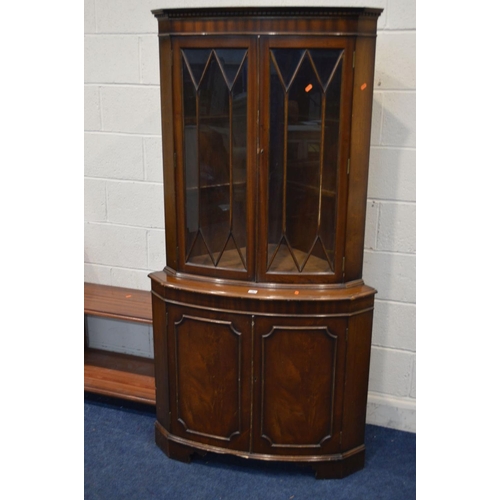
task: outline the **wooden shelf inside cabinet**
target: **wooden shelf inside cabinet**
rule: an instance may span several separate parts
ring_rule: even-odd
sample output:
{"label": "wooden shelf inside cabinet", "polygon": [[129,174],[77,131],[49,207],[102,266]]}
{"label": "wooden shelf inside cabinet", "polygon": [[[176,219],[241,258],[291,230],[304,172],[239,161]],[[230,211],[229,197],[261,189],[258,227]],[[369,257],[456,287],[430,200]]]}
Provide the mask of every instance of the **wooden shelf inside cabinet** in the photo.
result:
{"label": "wooden shelf inside cabinet", "polygon": [[[154,362],[152,359],[97,349],[86,348],[84,362],[84,391],[155,405],[155,395]],[[119,287],[84,283],[84,314],[139,323],[152,324],[151,296],[149,292]]]}

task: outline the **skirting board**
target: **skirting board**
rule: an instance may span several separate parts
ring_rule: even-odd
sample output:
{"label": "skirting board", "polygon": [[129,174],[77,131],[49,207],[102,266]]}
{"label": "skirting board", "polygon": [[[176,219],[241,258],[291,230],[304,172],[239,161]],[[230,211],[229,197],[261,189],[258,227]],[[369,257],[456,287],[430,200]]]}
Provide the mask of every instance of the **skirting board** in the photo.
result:
{"label": "skirting board", "polygon": [[405,398],[397,398],[392,396],[376,393],[368,393],[367,415],[367,423],[369,424],[415,433],[416,431],[416,400],[412,400]]}

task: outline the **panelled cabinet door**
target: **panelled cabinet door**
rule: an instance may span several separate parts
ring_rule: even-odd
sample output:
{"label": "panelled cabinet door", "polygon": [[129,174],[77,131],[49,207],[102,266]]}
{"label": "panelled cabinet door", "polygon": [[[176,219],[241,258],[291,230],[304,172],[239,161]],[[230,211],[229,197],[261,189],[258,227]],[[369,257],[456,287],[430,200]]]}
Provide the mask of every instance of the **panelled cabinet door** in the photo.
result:
{"label": "panelled cabinet door", "polygon": [[251,334],[251,322],[248,316],[236,315],[223,315],[200,310],[174,306],[169,306],[168,311],[168,358],[170,386],[171,428],[174,435],[210,445],[238,450],[249,450],[250,419],[248,410],[250,406]]}
{"label": "panelled cabinet door", "polygon": [[256,155],[255,142],[257,113],[256,96],[256,41],[248,37],[221,38],[209,37],[190,37],[173,40],[173,76],[174,104],[174,129],[176,160],[176,171],[179,255],[180,270],[193,273],[224,278],[248,279],[254,276],[254,217],[255,203],[254,168]]}
{"label": "panelled cabinet door", "polygon": [[344,318],[299,319],[295,318],[258,318],[255,325],[254,366],[255,371],[253,433],[253,450],[257,453],[280,455],[307,455],[335,453],[339,451],[344,380],[336,374],[344,374],[346,343],[345,336],[346,322]]}
{"label": "panelled cabinet door", "polygon": [[260,281],[283,282],[340,282],[342,278],[347,191],[347,173],[351,111],[353,42],[346,38],[319,39],[312,37],[278,37],[262,37],[260,48],[260,71],[263,83],[260,96],[260,136],[261,152],[260,175],[260,221],[259,275]]}

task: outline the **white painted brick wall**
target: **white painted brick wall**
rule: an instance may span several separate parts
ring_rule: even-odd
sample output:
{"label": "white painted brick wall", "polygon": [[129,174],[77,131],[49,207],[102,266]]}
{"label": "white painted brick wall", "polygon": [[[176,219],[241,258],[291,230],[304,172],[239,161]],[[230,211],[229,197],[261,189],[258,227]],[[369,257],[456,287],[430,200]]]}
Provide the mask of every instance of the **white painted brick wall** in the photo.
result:
{"label": "white painted brick wall", "polygon": [[84,55],[84,78],[87,83],[137,83],[140,79],[139,52],[139,40],[137,37],[116,35],[97,35],[86,35]]}
{"label": "white painted brick wall", "polygon": [[164,227],[163,205],[163,190],[161,185],[157,184],[121,181],[109,181],[107,184],[107,203],[108,207],[107,216],[108,221],[113,224],[120,224],[138,226],[144,226],[150,228],[160,228]]}
{"label": "white painted brick wall", "polygon": [[372,361],[370,374],[368,422],[415,431],[416,385],[416,239],[415,235],[416,205],[416,19],[415,0],[374,0],[328,1],[309,3],[302,0],[286,1],[210,0],[85,0],[85,231],[85,281],[150,290],[148,273],[162,268],[165,263],[165,245],[163,228],[160,108],[157,32],[157,23],[150,10],[165,7],[288,5],[363,6],[384,8],[378,27],[370,167],[365,244],[364,281],[378,290],[374,319]]}
{"label": "white painted brick wall", "polygon": [[88,177],[94,177],[108,179],[144,180],[143,149],[143,138],[139,136],[127,135],[108,133],[93,133],[85,133],[84,140],[85,164],[85,175]]}
{"label": "white painted brick wall", "polygon": [[159,53],[158,38],[156,34],[152,35],[139,37],[140,76],[140,81],[144,84],[148,84],[159,85],[160,80],[159,71]]}
{"label": "white painted brick wall", "polygon": [[85,225],[85,260],[92,263],[120,267],[128,267],[134,269],[147,269],[147,230],[143,228],[129,227],[106,223],[104,224],[87,222]]}
{"label": "white painted brick wall", "polygon": [[101,115],[99,91],[98,87],[92,87],[86,85],[84,91],[84,130],[101,130]]}
{"label": "white painted brick wall", "polygon": [[85,178],[84,183],[84,217],[86,222],[106,222],[106,182],[100,179]]}
{"label": "white painted brick wall", "polygon": [[375,423],[412,431],[416,429],[416,207],[416,24],[415,0],[387,0],[385,26],[379,25],[375,74],[375,89],[372,125],[372,141],[365,241],[364,280],[378,290],[374,315],[372,359],[370,372],[368,421]]}
{"label": "white painted brick wall", "polygon": [[107,85],[99,87],[101,108],[102,127],[103,131],[118,132],[147,135],[161,135],[160,122],[160,93],[159,86],[141,86]]}
{"label": "white painted brick wall", "polygon": [[161,138],[159,137],[145,137],[143,142],[144,152],[145,181],[156,182],[163,183],[162,160]]}
{"label": "white painted brick wall", "polygon": [[396,148],[372,147],[371,152],[368,191],[368,198],[382,200],[416,202],[416,185],[415,181],[416,171],[416,151],[412,148]]}

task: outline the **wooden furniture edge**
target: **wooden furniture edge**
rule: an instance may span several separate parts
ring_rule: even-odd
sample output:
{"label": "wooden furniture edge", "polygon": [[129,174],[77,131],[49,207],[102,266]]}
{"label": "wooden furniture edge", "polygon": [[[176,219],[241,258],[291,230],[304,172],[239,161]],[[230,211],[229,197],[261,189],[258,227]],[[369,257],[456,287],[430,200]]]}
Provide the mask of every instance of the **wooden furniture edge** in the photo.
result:
{"label": "wooden furniture edge", "polygon": [[152,309],[150,292],[128,288],[89,283],[84,282],[84,312],[91,315],[151,324],[152,322]]}
{"label": "wooden furniture edge", "polygon": [[279,16],[298,17],[312,17],[335,16],[341,17],[358,16],[379,17],[384,9],[367,7],[309,7],[277,6],[273,7],[269,6],[257,6],[253,7],[219,7],[163,8],[150,10],[156,18],[195,18],[204,17],[211,18],[244,17],[258,17],[262,18]]}
{"label": "wooden furniture edge", "polygon": [[162,288],[188,291],[200,294],[225,297],[242,298],[258,301],[303,301],[348,302],[375,295],[377,290],[365,284],[362,280],[358,280],[354,286],[347,285],[320,285],[314,284],[308,285],[296,284],[292,286],[284,286],[280,284],[271,285],[254,282],[244,282],[221,280],[201,279],[179,273],[175,274],[164,271],[157,271],[149,275],[153,283],[153,293],[156,289],[155,284]]}
{"label": "wooden furniture edge", "polygon": [[[152,405],[156,404],[154,369],[154,359],[95,349],[91,349],[86,346],[84,360],[84,391],[96,394],[119,398]],[[152,325],[152,314],[151,293],[140,290],[84,282],[84,315],[88,315]]]}

